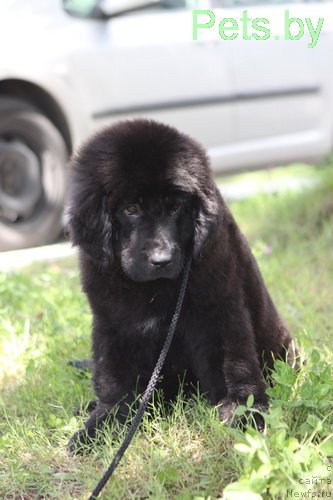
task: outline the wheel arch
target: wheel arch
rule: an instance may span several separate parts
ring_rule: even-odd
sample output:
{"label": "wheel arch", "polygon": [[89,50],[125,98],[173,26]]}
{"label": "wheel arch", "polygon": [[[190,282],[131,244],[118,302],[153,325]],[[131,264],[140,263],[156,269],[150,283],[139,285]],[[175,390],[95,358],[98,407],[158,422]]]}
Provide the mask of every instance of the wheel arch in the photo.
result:
{"label": "wheel arch", "polygon": [[71,154],[73,149],[72,137],[66,116],[58,103],[50,94],[41,87],[28,81],[19,79],[5,79],[0,81],[0,96],[6,96],[21,99],[33,105],[41,111],[53,124],[57,128],[64,140],[69,154]]}

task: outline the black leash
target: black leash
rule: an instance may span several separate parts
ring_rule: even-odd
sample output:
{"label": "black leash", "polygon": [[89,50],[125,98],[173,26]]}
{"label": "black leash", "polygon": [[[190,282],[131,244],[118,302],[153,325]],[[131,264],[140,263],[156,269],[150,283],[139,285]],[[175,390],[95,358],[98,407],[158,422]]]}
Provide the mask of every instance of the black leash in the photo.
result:
{"label": "black leash", "polygon": [[153,372],[147,387],[143,395],[142,400],[136,414],[126,435],[123,442],[116,453],[110,465],[97,485],[88,500],[96,500],[115,470],[131,441],[141,421],[146,408],[149,402],[157,382],[171,343],[180,314],[185,293],[191,265],[192,257],[190,256],[187,260],[184,266],[183,277],[176,306],[164,344]]}

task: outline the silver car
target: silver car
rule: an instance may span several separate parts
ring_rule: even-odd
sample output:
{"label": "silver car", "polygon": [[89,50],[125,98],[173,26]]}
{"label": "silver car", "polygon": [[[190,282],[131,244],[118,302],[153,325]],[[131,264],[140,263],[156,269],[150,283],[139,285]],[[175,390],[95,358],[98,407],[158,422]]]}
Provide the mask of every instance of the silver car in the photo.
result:
{"label": "silver car", "polygon": [[112,0],[108,1],[94,0],[0,0],[0,250],[37,245],[54,241],[62,230],[62,213],[65,200],[67,161],[70,154],[92,131],[117,120],[140,116],[150,117],[170,124],[198,139],[207,149],[216,173],[257,168],[300,160],[306,161],[323,157],[332,151],[333,129],[333,2],[315,3],[263,1],[254,5],[252,0],[163,0]]}

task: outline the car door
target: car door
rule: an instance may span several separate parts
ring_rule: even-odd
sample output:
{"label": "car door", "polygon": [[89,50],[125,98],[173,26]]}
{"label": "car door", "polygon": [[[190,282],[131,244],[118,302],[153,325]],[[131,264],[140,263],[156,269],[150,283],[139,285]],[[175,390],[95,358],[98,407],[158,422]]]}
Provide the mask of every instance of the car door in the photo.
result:
{"label": "car door", "polygon": [[229,144],[235,140],[234,104],[230,98],[233,92],[231,81],[231,71],[229,53],[219,42],[217,33],[212,33],[194,42],[192,38],[192,12],[190,8],[181,7],[182,1],[173,1],[172,6],[166,7],[165,3],[157,7],[118,16],[107,21],[97,21],[80,19],[79,22],[86,23],[86,30],[91,40],[88,48],[86,43],[83,51],[77,50],[70,55],[72,69],[79,77],[77,84],[80,90],[81,98],[91,118],[91,128],[98,128],[119,119],[135,116],[150,117],[173,125],[196,138],[211,150],[224,144]]}
{"label": "car door", "polygon": [[[234,92],[236,121],[236,142],[223,148],[224,164],[231,168],[237,168],[241,165],[254,168],[264,165],[284,163],[292,161],[319,157],[329,152],[332,144],[332,93],[328,90],[332,83],[332,31],[328,26],[332,11],[332,5],[319,4],[285,3],[276,6],[274,1],[266,0],[259,5],[251,6],[248,0],[238,2],[230,2],[233,6],[227,9],[216,10],[216,14],[219,18],[228,17],[240,20],[246,9],[248,19],[263,18],[268,19],[271,32],[269,40],[246,39],[244,33],[240,33],[236,39],[222,42],[230,46],[230,59],[232,67],[232,84]],[[298,40],[285,40],[285,27],[286,19],[297,18],[304,20],[307,16],[316,27],[320,17],[324,17],[326,23],[314,48],[309,48],[311,38],[305,29],[304,36]],[[216,0],[215,4],[221,5],[222,1]],[[298,31],[297,22],[293,27]]]}

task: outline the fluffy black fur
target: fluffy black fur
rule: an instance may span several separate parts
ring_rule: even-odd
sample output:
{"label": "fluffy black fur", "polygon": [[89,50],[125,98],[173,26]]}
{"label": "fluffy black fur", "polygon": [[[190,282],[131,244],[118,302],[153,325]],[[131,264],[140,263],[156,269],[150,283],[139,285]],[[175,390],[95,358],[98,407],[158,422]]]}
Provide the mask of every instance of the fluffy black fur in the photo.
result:
{"label": "fluffy black fur", "polygon": [[88,297],[93,315],[93,349],[94,383],[97,396],[97,405],[82,430],[74,435],[70,445],[73,450],[79,443],[95,436],[96,428],[110,415],[114,415],[123,423],[137,393],[143,392],[152,372],[168,328],[180,285],[180,275],[186,253],[193,252],[194,258],[180,320],[165,365],[160,385],[167,399],[177,395],[180,378],[199,386],[212,405],[217,405],[221,419],[231,421],[235,404],[245,402],[249,394],[253,394],[257,405],[265,406],[267,402],[262,372],[264,366],[272,367],[273,358],[286,358],[286,353],[291,347],[291,336],[279,316],[267,290],[250,249],[214,183],[206,154],[198,143],[173,128],[148,120],[124,121],[103,130],[86,143],[72,161],[69,208],[69,226],[72,242],[80,247],[80,262],[83,288]]}

